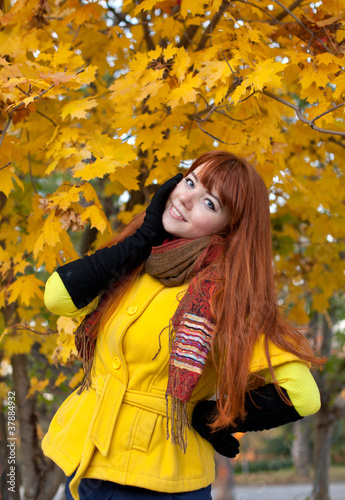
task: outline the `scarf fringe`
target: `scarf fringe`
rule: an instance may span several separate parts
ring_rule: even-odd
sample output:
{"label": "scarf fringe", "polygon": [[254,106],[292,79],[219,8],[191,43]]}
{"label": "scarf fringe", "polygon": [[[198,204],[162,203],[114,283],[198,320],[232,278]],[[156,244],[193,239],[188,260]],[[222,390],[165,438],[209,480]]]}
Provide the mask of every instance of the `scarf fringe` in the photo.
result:
{"label": "scarf fringe", "polygon": [[91,343],[89,337],[83,335],[82,340],[81,351],[84,376],[82,383],[77,392],[78,395],[81,395],[84,390],[91,388],[91,375],[93,363],[93,355],[94,343]]}
{"label": "scarf fringe", "polygon": [[[188,418],[187,407],[187,402],[183,402],[179,399],[166,394],[166,407],[167,429],[167,434],[166,439],[169,439],[170,436],[172,444],[177,444],[184,454],[186,453],[187,443],[187,431],[192,429]],[[170,412],[169,409],[169,399],[170,401]]]}

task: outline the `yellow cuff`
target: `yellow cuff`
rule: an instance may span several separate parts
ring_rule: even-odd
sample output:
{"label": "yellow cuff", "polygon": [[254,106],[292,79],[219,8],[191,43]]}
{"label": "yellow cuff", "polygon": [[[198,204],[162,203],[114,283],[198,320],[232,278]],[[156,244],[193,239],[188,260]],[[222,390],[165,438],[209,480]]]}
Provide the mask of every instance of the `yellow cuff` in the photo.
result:
{"label": "yellow cuff", "polygon": [[98,297],[89,304],[83,308],[77,309],[72,300],[60,276],[57,272],[54,272],[48,280],[45,287],[44,302],[48,310],[54,314],[61,316],[72,317],[80,317],[85,316],[91,312],[97,307],[99,298]]}
{"label": "yellow cuff", "polygon": [[[321,403],[319,390],[315,381],[309,369],[303,362],[293,361],[274,367],[274,373],[280,386],[286,390],[293,405],[298,413],[303,417],[309,415],[316,413],[320,409]],[[262,374],[268,382],[273,381],[269,370],[265,370]]]}

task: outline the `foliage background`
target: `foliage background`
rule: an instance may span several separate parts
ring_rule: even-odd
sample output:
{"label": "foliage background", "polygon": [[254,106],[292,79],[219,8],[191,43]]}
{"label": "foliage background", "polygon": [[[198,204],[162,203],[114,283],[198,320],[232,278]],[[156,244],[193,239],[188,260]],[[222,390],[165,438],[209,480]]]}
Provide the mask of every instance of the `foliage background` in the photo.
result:
{"label": "foliage background", "polygon": [[[205,151],[217,148],[231,151],[250,160],[263,177],[270,192],[274,252],[280,303],[300,325],[310,324],[311,340],[324,355],[331,356],[327,373],[318,378],[328,427],[343,415],[344,381],[340,374],[344,363],[343,332],[334,335],[333,325],[344,317],[342,303],[344,288],[344,184],[345,6],[341,0],[323,2],[262,0],[251,2],[244,0],[81,1],[77,0],[1,0],[0,25],[0,264],[1,286],[0,295],[2,439],[6,439],[5,419],[8,390],[16,388],[20,433],[31,432],[29,455],[36,452],[32,469],[22,463],[22,479],[28,498],[47,498],[47,482],[41,479],[50,468],[38,450],[40,437],[63,396],[80,382],[82,376],[72,334],[77,324],[75,320],[52,317],[43,305],[44,282],[56,266],[92,250],[109,239],[115,230],[146,206],[155,187]],[[25,432],[22,420],[28,412],[39,416]]]}

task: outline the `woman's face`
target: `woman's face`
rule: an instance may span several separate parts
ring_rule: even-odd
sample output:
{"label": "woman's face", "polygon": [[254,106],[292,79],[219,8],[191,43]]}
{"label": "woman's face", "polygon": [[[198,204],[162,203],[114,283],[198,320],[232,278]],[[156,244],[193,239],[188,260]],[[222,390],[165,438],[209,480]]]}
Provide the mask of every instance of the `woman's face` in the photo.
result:
{"label": "woman's face", "polygon": [[188,239],[195,239],[221,232],[229,222],[230,218],[230,212],[228,208],[222,205],[216,189],[209,193],[198,177],[204,166],[204,163],[180,181],[171,193],[166,204],[162,219],[165,230],[169,233],[176,237]]}

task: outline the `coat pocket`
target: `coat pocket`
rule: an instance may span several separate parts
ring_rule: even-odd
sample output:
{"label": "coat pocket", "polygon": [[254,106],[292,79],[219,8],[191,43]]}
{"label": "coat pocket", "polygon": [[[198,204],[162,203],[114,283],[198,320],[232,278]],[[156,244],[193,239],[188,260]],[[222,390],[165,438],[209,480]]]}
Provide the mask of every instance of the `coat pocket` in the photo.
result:
{"label": "coat pocket", "polygon": [[156,424],[159,414],[142,409],[141,408],[139,415],[138,421],[135,432],[133,441],[132,448],[143,452],[147,452],[150,444],[151,440]]}

